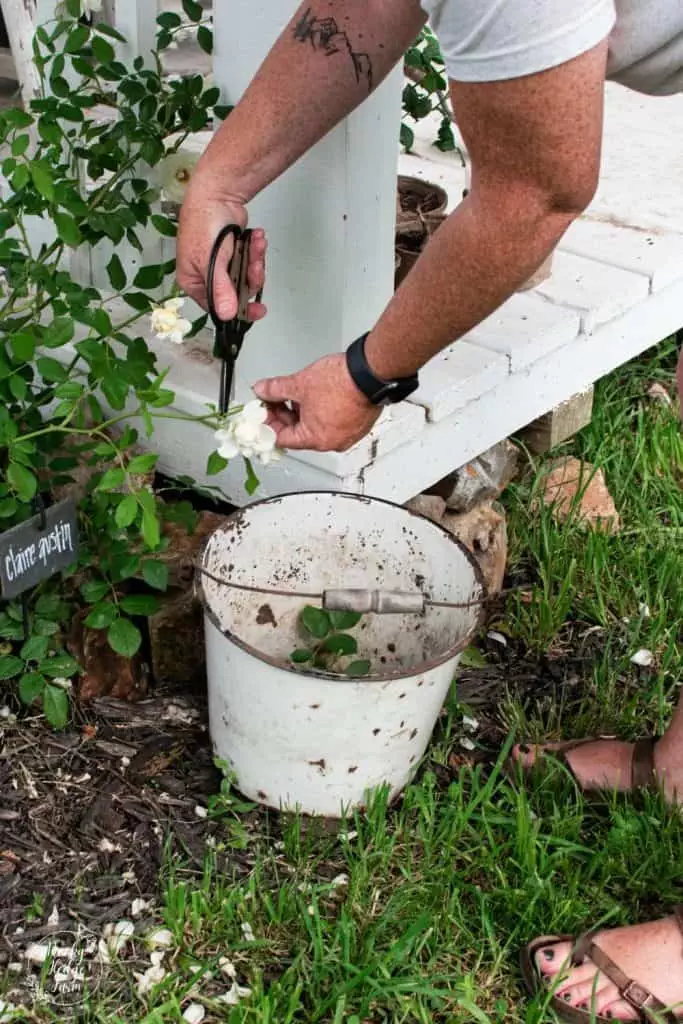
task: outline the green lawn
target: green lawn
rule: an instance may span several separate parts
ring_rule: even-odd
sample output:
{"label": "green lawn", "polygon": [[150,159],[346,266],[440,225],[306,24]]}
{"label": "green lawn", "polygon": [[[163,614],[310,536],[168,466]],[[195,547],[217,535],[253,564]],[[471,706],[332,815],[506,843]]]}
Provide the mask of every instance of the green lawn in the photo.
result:
{"label": "green lawn", "polygon": [[[388,809],[380,794],[367,814],[339,828],[241,809],[227,790],[213,811],[224,819],[224,842],[235,862],[234,875],[216,869],[217,850],[208,850],[203,872],[188,863],[170,863],[160,883],[161,918],[175,936],[169,976],[145,1002],[135,1001],[122,966],[120,989],[85,1013],[84,1019],[124,1024],[180,1021],[194,981],[200,1004],[212,985],[192,972],[192,965],[217,972],[218,958],[227,954],[252,995],[233,1007],[208,1001],[206,1020],[276,1024],[319,1022],[369,1024],[415,1022],[535,1022],[547,1019],[543,1003],[529,1000],[521,988],[518,950],[536,934],[579,930],[588,925],[646,920],[683,897],[683,820],[655,797],[598,797],[585,802],[561,766],[521,784],[506,777],[499,745],[512,730],[518,738],[618,732],[632,738],[664,728],[683,677],[680,626],[683,615],[683,444],[676,410],[646,398],[648,384],[659,379],[673,392],[675,344],[666,342],[655,352],[617,372],[598,386],[594,423],[564,449],[601,466],[623,519],[623,531],[616,537],[586,533],[573,522],[559,528],[545,511],[534,511],[538,465],[505,495],[512,546],[510,569],[513,581],[527,586],[523,595],[510,598],[497,626],[508,634],[508,647],[482,640],[491,670],[508,664],[512,681],[524,670],[539,680],[538,688],[499,687],[494,705],[475,708],[482,723],[473,764],[460,746],[463,711],[455,690],[422,770],[397,807]],[[655,653],[655,668],[640,670],[629,659],[639,647]],[[244,924],[249,924],[255,941],[245,941]]]}

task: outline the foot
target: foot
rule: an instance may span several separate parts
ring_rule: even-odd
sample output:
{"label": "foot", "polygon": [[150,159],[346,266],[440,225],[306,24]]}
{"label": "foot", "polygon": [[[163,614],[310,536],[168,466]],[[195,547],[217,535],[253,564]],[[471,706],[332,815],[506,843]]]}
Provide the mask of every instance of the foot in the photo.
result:
{"label": "foot", "polygon": [[[683,1020],[683,934],[674,917],[650,923],[600,932],[594,938],[595,944],[614,961],[627,977],[645,988]],[[579,967],[568,966],[572,951],[572,943],[564,942],[541,947],[535,955],[537,969],[554,994],[570,1006],[591,1012],[593,1007],[596,1015],[610,1019],[629,1021],[640,1020],[639,1014],[629,1003],[621,999],[616,985],[588,959]]]}
{"label": "foot", "polygon": [[[580,745],[563,755],[583,790],[609,789],[623,792],[631,790],[633,744],[613,739],[598,739]],[[677,802],[683,803],[683,766],[670,762],[660,742],[654,747],[654,762],[657,778],[662,782],[665,794],[672,803],[677,801],[676,792],[680,795]],[[526,770],[530,770],[546,752],[551,753],[562,747],[563,743],[547,743],[536,745],[518,745],[513,748],[512,757]]]}

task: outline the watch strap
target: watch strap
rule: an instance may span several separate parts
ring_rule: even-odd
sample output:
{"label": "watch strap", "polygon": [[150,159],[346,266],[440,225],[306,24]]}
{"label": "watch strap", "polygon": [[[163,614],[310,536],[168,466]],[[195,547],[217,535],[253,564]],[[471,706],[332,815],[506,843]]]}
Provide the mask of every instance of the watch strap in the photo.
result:
{"label": "watch strap", "polygon": [[365,346],[369,331],[350,345],[346,352],[347,367],[352,378],[357,387],[368,399],[373,405],[392,404],[402,401],[415,391],[419,385],[419,379],[417,374],[406,378],[397,378],[393,380],[384,380],[376,376],[369,366],[365,352]]}

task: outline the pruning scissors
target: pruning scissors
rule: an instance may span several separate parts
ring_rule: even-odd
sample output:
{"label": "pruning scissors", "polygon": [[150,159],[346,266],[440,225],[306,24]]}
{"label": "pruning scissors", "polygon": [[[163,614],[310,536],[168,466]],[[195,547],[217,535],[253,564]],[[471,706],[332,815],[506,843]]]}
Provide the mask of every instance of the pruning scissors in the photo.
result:
{"label": "pruning scissors", "polygon": [[[249,229],[243,229],[236,225],[228,225],[221,230],[214,244],[209,263],[207,288],[209,313],[215,327],[214,357],[222,360],[219,400],[219,413],[223,416],[228,410],[235,390],[235,366],[247,332],[253,325],[248,319],[248,308],[250,300],[250,290],[248,281],[249,251],[252,233]],[[237,296],[238,304],[236,316],[228,321],[219,318],[215,304],[215,275],[220,252],[227,238],[232,235],[234,240],[234,251],[228,266],[228,272]],[[258,303],[262,299],[262,288],[256,297]]]}

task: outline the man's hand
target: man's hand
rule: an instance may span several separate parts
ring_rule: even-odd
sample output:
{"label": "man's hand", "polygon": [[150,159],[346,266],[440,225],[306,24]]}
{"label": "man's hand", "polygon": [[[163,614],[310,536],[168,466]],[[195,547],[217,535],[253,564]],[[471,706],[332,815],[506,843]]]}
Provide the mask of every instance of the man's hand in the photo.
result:
{"label": "man's hand", "polygon": [[[181,210],[177,248],[177,278],[180,288],[203,308],[207,309],[207,281],[209,260],[214,242],[221,230],[230,223],[246,228],[247,213],[244,205],[238,200],[231,200],[218,197],[215,187],[199,173],[193,177]],[[215,282],[215,299],[217,314],[224,320],[231,320],[237,314],[237,296],[228,274],[228,267],[234,248],[232,238],[227,238],[218,261]],[[265,278],[266,239],[263,230],[257,229],[252,234],[249,256],[248,282],[253,296],[263,287]],[[266,316],[266,307],[261,303],[252,302],[249,307],[249,320],[256,321]]]}
{"label": "man's hand", "polygon": [[269,425],[276,431],[278,444],[281,448],[321,451],[346,451],[366,435],[379,417],[381,409],[371,404],[355,385],[348,372],[345,355],[325,356],[293,376],[260,381],[254,388],[256,395],[270,406]]}

